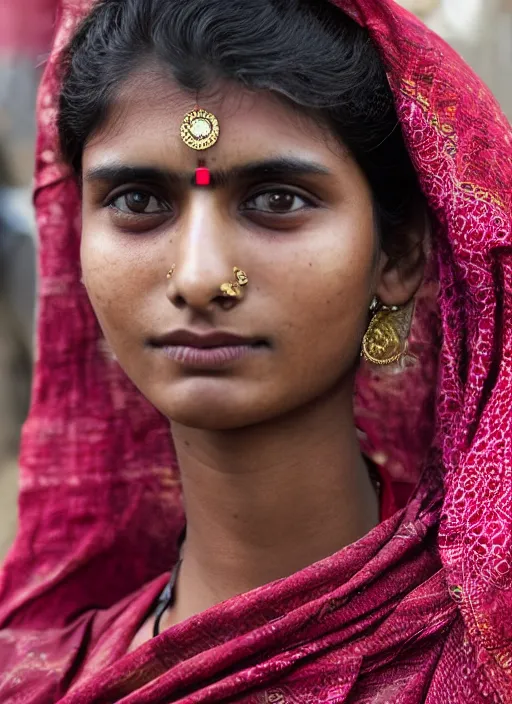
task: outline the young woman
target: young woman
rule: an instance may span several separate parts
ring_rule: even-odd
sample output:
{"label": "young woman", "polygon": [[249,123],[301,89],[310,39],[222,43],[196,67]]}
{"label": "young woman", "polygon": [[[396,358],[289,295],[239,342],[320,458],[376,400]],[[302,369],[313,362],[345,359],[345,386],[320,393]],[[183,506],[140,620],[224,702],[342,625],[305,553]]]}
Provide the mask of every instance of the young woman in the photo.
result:
{"label": "young woman", "polygon": [[510,224],[512,171],[509,126],[490,94],[451,50],[391,0],[243,0],[107,0],[93,9],[64,48],[85,7],[70,1],[62,10],[55,49],[41,91],[37,190],[42,266],[38,367],[31,415],[25,429],[18,538],[4,568],[0,612],[0,701],[44,704],[242,702],[474,703],[511,701],[511,447]]}

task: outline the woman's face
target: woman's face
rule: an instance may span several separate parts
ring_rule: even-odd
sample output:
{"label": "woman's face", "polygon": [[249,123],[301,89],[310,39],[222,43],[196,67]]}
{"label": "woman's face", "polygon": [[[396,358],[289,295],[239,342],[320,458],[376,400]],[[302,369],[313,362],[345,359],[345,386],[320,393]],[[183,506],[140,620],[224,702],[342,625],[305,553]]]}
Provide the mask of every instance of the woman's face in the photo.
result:
{"label": "woman's face", "polygon": [[[217,145],[202,153],[185,146],[179,134],[183,115],[194,108],[194,100],[170,81],[146,72],[127,82],[103,126],[88,143],[83,157],[83,229],[81,253],[84,282],[107,341],[122,367],[145,396],[169,419],[197,428],[228,429],[265,421],[300,407],[339,387],[350,387],[368,317],[368,307],[378,287],[386,257],[378,251],[371,193],[360,168],[329,132],[271,95],[228,87],[200,105],[217,116],[221,128]],[[233,267],[244,269],[249,279],[242,300],[221,296],[220,285],[233,280]],[[194,186],[194,174],[200,158],[210,170],[213,182],[207,187]],[[175,270],[171,279],[165,275],[174,264]],[[221,339],[224,333],[241,339]],[[206,352],[204,346],[224,349]]]}

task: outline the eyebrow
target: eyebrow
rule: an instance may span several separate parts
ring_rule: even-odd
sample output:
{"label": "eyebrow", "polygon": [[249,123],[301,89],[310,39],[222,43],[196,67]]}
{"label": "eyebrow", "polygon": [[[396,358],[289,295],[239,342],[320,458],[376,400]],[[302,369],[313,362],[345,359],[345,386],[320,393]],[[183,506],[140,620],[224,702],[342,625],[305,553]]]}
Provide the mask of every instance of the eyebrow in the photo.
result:
{"label": "eyebrow", "polygon": [[[324,166],[312,161],[296,158],[281,157],[272,159],[251,162],[224,170],[210,170],[211,176],[211,182],[210,187],[224,187],[240,180],[246,181],[267,178],[299,177],[312,176],[331,176],[331,171]],[[103,181],[108,182],[112,185],[121,185],[131,181],[166,185],[175,184],[195,185],[195,172],[183,172],[164,169],[148,166],[123,164],[118,161],[92,168],[85,173],[84,180],[89,183],[97,181]]]}

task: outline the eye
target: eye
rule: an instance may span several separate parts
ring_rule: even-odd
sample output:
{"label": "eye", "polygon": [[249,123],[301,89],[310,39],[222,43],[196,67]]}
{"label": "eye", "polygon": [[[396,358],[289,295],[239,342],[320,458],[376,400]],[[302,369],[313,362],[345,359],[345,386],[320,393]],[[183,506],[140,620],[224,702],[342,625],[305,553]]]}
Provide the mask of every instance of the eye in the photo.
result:
{"label": "eye", "polygon": [[261,193],[246,201],[243,206],[243,210],[248,210],[280,215],[284,214],[295,213],[313,206],[312,202],[305,198],[295,193],[281,189],[275,189]]}
{"label": "eye", "polygon": [[141,214],[153,214],[162,212],[168,210],[167,206],[161,201],[149,192],[133,190],[125,193],[112,200],[110,204],[112,207],[123,213],[140,215]]}

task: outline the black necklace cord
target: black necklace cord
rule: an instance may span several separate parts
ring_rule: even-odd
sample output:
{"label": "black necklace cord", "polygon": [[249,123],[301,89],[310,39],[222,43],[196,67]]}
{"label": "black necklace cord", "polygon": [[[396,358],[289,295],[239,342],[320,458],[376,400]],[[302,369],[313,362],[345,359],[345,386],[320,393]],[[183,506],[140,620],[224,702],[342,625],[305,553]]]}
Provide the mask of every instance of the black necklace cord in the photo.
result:
{"label": "black necklace cord", "polygon": [[182,559],[180,558],[174,567],[171,573],[170,578],[158,601],[155,613],[155,618],[153,630],[153,637],[159,636],[160,631],[160,625],[161,619],[166,610],[172,606],[174,602],[176,583],[180,567],[181,567]]}
{"label": "black necklace cord", "polygon": [[162,617],[166,610],[174,604],[175,596],[176,584],[183,558],[183,546],[186,535],[186,526],[181,532],[178,543],[179,551],[179,557],[171,572],[169,580],[158,600],[155,612],[155,619],[153,629],[153,637],[160,635],[160,625]]}

